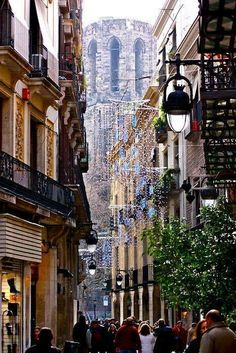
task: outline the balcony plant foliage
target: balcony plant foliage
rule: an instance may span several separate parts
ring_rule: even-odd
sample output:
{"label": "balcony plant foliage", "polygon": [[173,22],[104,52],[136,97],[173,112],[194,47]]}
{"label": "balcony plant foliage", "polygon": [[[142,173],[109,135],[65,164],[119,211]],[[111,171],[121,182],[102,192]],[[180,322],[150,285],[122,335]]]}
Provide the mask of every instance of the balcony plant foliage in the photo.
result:
{"label": "balcony plant foliage", "polygon": [[175,179],[174,175],[177,171],[174,169],[168,169],[161,173],[159,177],[159,178],[154,186],[154,191],[153,200],[156,206],[163,206],[166,204],[170,190],[176,186],[175,183]]}
{"label": "balcony plant foliage", "polygon": [[159,111],[159,112],[158,116],[154,116],[153,119],[153,125],[155,128],[157,132],[166,132],[167,130],[167,122],[166,115],[162,106],[160,106]]}
{"label": "balcony plant foliage", "polygon": [[232,219],[231,209],[226,206],[225,201],[221,199],[216,206],[206,206],[201,209],[201,219],[203,223],[202,229],[190,230],[185,224],[178,219],[171,218],[168,223],[164,224],[160,219],[156,219],[155,223],[152,228],[144,230],[143,235],[148,241],[148,254],[154,257],[156,278],[162,289],[162,293],[169,306],[177,306],[194,310],[202,309],[205,311],[213,308],[217,308],[221,309],[223,313],[228,315],[236,306],[236,263],[235,259],[236,247],[236,221]]}

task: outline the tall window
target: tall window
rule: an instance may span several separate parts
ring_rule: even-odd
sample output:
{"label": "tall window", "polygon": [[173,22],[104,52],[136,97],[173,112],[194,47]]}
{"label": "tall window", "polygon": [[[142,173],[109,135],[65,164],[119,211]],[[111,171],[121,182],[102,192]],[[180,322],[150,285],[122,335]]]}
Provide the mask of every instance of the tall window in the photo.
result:
{"label": "tall window", "polygon": [[135,90],[137,94],[141,95],[142,93],[142,80],[140,79],[143,75],[143,60],[144,48],[144,44],[142,40],[141,39],[137,39],[135,43],[135,49],[134,47],[135,53]]}
{"label": "tall window", "polygon": [[119,61],[120,51],[120,47],[119,43],[117,39],[113,38],[111,42],[110,49],[110,58],[111,66],[110,64],[111,72],[111,91],[114,92],[120,91],[119,90]]}
{"label": "tall window", "polygon": [[90,69],[90,82],[91,92],[94,93],[96,92],[96,70],[97,72],[96,65],[97,47],[97,42],[94,40],[92,40],[89,45],[88,52],[89,61]]}

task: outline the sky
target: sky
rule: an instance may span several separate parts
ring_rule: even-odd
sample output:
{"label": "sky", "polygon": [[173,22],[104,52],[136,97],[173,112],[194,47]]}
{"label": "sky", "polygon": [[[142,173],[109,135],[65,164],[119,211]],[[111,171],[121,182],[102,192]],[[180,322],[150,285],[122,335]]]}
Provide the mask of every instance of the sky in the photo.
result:
{"label": "sky", "polygon": [[128,18],[135,19],[150,23],[152,25],[154,25],[156,19],[162,4],[163,0],[106,0],[83,0],[83,25],[84,27],[93,22],[96,22],[99,18],[104,17],[124,18]]}

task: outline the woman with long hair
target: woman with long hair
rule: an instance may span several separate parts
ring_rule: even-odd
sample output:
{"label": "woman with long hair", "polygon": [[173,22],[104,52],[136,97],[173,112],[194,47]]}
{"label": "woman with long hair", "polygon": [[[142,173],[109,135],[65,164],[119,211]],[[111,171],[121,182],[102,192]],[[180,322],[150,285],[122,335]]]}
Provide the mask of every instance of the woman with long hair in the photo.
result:
{"label": "woman with long hair", "polygon": [[193,333],[193,338],[190,343],[188,347],[186,348],[185,353],[199,353],[201,338],[207,328],[206,320],[204,319],[202,320],[201,320],[197,323],[194,334]]}
{"label": "woman with long hair", "polygon": [[153,353],[153,350],[155,342],[155,338],[153,334],[149,325],[145,323],[143,324],[142,324],[139,330],[139,334],[141,342],[141,347],[142,353]]}

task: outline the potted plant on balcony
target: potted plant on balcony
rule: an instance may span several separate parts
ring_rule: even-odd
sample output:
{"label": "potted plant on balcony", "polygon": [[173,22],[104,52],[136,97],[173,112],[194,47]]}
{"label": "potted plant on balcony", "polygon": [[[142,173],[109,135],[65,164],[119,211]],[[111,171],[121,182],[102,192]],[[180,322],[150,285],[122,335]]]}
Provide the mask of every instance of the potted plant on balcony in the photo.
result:
{"label": "potted plant on balcony", "polygon": [[168,169],[160,175],[159,178],[154,186],[154,190],[153,201],[155,205],[161,207],[166,206],[168,199],[169,192],[174,189],[176,189],[176,182],[174,174],[176,173],[176,169]]}
{"label": "potted plant on balcony", "polygon": [[177,169],[169,168],[171,169],[168,169],[161,174],[159,180],[160,185],[163,187],[168,191],[173,190],[171,189],[176,189],[177,185],[176,184],[176,177],[173,175],[176,174],[180,171]]}
{"label": "potted plant on balcony", "polygon": [[159,143],[163,143],[167,138],[167,123],[166,116],[162,107],[160,107],[158,116],[154,116],[153,120],[153,124],[155,129],[156,135],[156,141]]}

